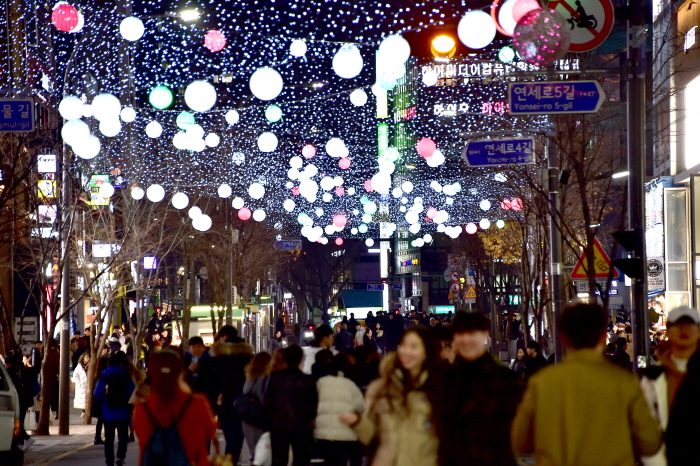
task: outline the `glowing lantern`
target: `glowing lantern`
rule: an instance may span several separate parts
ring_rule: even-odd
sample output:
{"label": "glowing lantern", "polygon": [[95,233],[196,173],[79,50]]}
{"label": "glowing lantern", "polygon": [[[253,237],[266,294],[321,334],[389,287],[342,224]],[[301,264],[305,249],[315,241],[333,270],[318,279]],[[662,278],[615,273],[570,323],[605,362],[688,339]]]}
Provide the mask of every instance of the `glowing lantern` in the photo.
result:
{"label": "glowing lantern", "polygon": [[345,188],[344,188],[341,186],[335,188],[335,194],[338,196],[343,196],[345,193]]}
{"label": "glowing lantern", "polygon": [[344,157],[339,160],[338,164],[341,169],[346,170],[350,168],[351,164],[350,158]]}
{"label": "glowing lantern", "polygon": [[212,221],[211,217],[205,214],[202,214],[192,219],[192,225],[194,229],[204,232],[209,230],[212,225]]}
{"label": "glowing lantern", "polygon": [[519,198],[514,198],[513,200],[512,198],[510,205],[512,210],[519,211],[522,209],[523,205],[523,203],[521,199]]}
{"label": "glowing lantern", "polygon": [[79,13],[77,9],[65,2],[59,2],[55,7],[52,13],[51,18],[52,23],[59,31],[66,32],[70,32],[78,26],[79,22]]}
{"label": "glowing lantern", "polygon": [[366,180],[364,183],[364,189],[368,192],[373,192],[374,190],[372,186],[372,180]]}
{"label": "glowing lantern", "polygon": [[206,145],[209,147],[216,147],[218,146],[220,142],[220,138],[217,134],[213,133],[209,133],[204,140]]}
{"label": "glowing lantern", "polygon": [[235,197],[232,201],[232,207],[235,209],[239,210],[243,208],[244,204],[244,200],[240,197]]}
{"label": "glowing lantern", "polygon": [[201,215],[202,215],[202,209],[196,206],[192,206],[188,211],[188,216],[190,219],[194,219]]}
{"label": "glowing lantern", "polygon": [[136,118],[137,115],[135,110],[131,107],[124,107],[121,111],[120,116],[122,120],[123,121],[127,123],[133,122]]}
{"label": "glowing lantern", "polygon": [[241,220],[245,221],[249,220],[252,214],[249,208],[243,207],[238,212],[238,216]]}
{"label": "glowing lantern", "polygon": [[295,57],[301,57],[305,55],[307,51],[307,46],[305,41],[300,39],[296,39],[291,42],[290,48],[290,54]]}
{"label": "glowing lantern", "polygon": [[505,200],[501,201],[501,208],[504,210],[510,210],[511,208],[511,201],[508,199],[503,199]]}
{"label": "glowing lantern", "polygon": [[271,152],[275,151],[278,145],[278,139],[274,133],[268,132],[264,132],[259,135],[257,143],[259,150],[262,152]]}
{"label": "glowing lantern", "polygon": [[300,195],[300,191],[299,187],[295,186],[291,188],[291,190],[292,194],[296,196]]}
{"label": "glowing lantern", "polygon": [[516,0],[511,7],[511,12],[513,20],[517,24],[525,15],[534,10],[541,9],[541,6],[537,0]]}
{"label": "glowing lantern", "polygon": [[80,119],[83,115],[83,103],[81,99],[75,96],[67,96],[60,102],[59,107],[59,112],[62,117],[67,120],[76,120]]}
{"label": "glowing lantern", "polygon": [[480,202],[480,208],[485,211],[488,211],[491,207],[491,202],[485,199]]}
{"label": "glowing lantern", "polygon": [[344,216],[346,215],[338,214],[333,217],[333,221],[332,222],[335,227],[339,228],[343,228],[345,227],[347,223],[347,218]]}
{"label": "glowing lantern", "polygon": [[134,200],[141,200],[145,196],[145,192],[142,188],[137,186],[138,187],[133,187],[131,190],[131,195]]}
{"label": "glowing lantern", "polygon": [[346,155],[347,149],[343,140],[337,137],[333,137],[327,142],[325,147],[326,153],[332,157],[342,157]]}
{"label": "glowing lantern", "polygon": [[358,106],[364,106],[368,99],[368,97],[365,91],[361,89],[357,89],[352,91],[350,95],[350,100],[353,105]]}
{"label": "glowing lantern", "polygon": [[260,199],[264,196],[265,192],[265,189],[263,185],[259,183],[252,183],[249,188],[248,192],[251,198],[256,200]]}
{"label": "glowing lantern", "polygon": [[254,96],[261,100],[268,101],[276,98],[283,91],[284,82],[280,74],[274,68],[268,67],[261,67],[252,74],[249,83],[250,89]]}
{"label": "glowing lantern", "polygon": [[261,222],[265,220],[266,216],[266,215],[265,211],[261,209],[258,209],[253,212],[253,219],[258,222]]}
{"label": "glowing lantern", "polygon": [[108,199],[113,196],[115,192],[115,188],[109,183],[103,183],[99,188],[99,193],[102,198]]}
{"label": "glowing lantern", "polygon": [[231,196],[232,194],[232,188],[227,184],[223,184],[219,186],[217,191],[219,196],[222,198],[227,198]]}
{"label": "glowing lantern", "polygon": [[283,208],[288,212],[292,212],[296,206],[295,202],[294,201],[290,199],[286,199],[283,204]]}
{"label": "glowing lantern", "polygon": [[172,105],[173,101],[173,95],[171,90],[165,86],[157,86],[153,88],[149,94],[149,102],[153,107],[157,109],[162,110],[166,109]]}
{"label": "glowing lantern", "polygon": [[432,207],[428,209],[426,213],[426,217],[431,220],[435,219],[438,214],[438,210]]}
{"label": "glowing lantern", "polygon": [[557,61],[563,58],[569,50],[570,40],[570,30],[563,16],[555,10],[547,8],[548,9],[539,9],[531,11],[521,18],[515,28],[513,38],[513,45],[521,58],[524,62],[538,66],[551,66]]}
{"label": "glowing lantern", "polygon": [[383,39],[379,46],[378,53],[380,60],[385,62],[400,63],[405,63],[408,59],[410,55],[410,45],[401,35],[395,34]]}
{"label": "glowing lantern", "polygon": [[101,148],[101,144],[100,139],[93,135],[90,135],[85,139],[72,145],[75,154],[84,159],[91,159],[97,156]]}
{"label": "glowing lantern", "polygon": [[185,193],[181,192],[177,192],[172,196],[171,202],[174,207],[179,210],[186,208],[189,203],[189,198]]}
{"label": "glowing lantern", "polygon": [[109,93],[101,93],[94,97],[92,104],[93,115],[98,121],[109,120],[118,120],[122,108],[121,103],[117,97]]}
{"label": "glowing lantern", "polygon": [[482,218],[479,224],[479,225],[482,229],[486,230],[490,227],[491,223],[489,220],[484,218],[483,220]]}
{"label": "glowing lantern", "polygon": [[65,143],[72,145],[81,142],[90,135],[90,131],[88,125],[81,120],[70,120],[64,124],[61,130],[61,135]]}
{"label": "glowing lantern", "polygon": [[481,49],[489,45],[493,40],[497,32],[495,22],[489,14],[481,10],[473,10],[466,13],[460,21],[458,25],[458,35],[461,41],[468,47],[472,49]]}
{"label": "glowing lantern", "polygon": [[436,72],[432,70],[427,70],[422,76],[422,81],[424,85],[429,86],[434,86],[438,81],[438,76]]}
{"label": "glowing lantern", "polygon": [[146,193],[146,197],[152,202],[159,202],[164,199],[165,195],[165,191],[163,187],[157,184],[153,184],[147,188]]}
{"label": "glowing lantern", "polygon": [[368,228],[366,224],[360,224],[358,227],[358,229],[359,233],[363,234],[367,233]]}
{"label": "glowing lantern", "polygon": [[221,31],[217,30],[210,30],[206,35],[204,41],[205,47],[212,52],[218,52],[224,49],[227,43],[225,35]]}
{"label": "glowing lantern", "polygon": [[185,89],[184,98],[186,104],[193,110],[199,112],[205,112],[211,109],[216,104],[217,98],[217,94],[213,85],[204,80],[198,80],[189,84]]}
{"label": "glowing lantern", "polygon": [[335,239],[335,243],[338,247],[339,246],[343,245],[344,241],[343,238],[339,237]]}
{"label": "glowing lantern", "polygon": [[421,138],[417,145],[417,151],[419,155],[425,158],[432,156],[436,148],[436,144],[432,139],[428,138]]}
{"label": "glowing lantern", "polygon": [[363,60],[359,50],[354,44],[345,44],[335,54],[332,61],[332,67],[336,74],[341,77],[347,79],[355,78],[362,71],[363,65]]}
{"label": "glowing lantern", "polygon": [[265,116],[268,121],[272,123],[278,122],[282,117],[282,111],[280,107],[276,105],[271,105],[266,108],[265,112]]}
{"label": "glowing lantern", "polygon": [[477,232],[477,228],[476,224],[470,222],[466,225],[465,230],[468,234],[474,234]]}
{"label": "glowing lantern", "polygon": [[501,229],[505,227],[505,221],[501,219],[499,219],[498,221],[497,219],[496,226],[500,229]]}
{"label": "glowing lantern", "polygon": [[310,144],[307,144],[302,147],[302,154],[306,159],[310,159],[314,157],[316,154],[316,150],[314,146]]}
{"label": "glowing lantern", "polygon": [[144,25],[141,19],[137,17],[133,16],[129,16],[121,21],[119,30],[121,35],[125,40],[130,41],[138,41],[143,35],[145,31]]}
{"label": "glowing lantern", "polygon": [[225,115],[225,120],[226,120],[228,124],[232,125],[236,124],[239,120],[239,113],[235,110],[229,110]]}

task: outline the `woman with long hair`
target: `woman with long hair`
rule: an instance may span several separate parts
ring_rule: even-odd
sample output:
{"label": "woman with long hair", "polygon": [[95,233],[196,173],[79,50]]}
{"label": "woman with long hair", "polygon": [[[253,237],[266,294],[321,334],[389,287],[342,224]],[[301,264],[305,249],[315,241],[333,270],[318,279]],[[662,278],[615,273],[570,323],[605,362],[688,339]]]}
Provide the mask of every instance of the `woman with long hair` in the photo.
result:
{"label": "woman with long hair", "polygon": [[74,408],[82,410],[81,418],[85,415],[86,394],[88,389],[87,369],[90,359],[90,351],[85,351],[80,356],[72,376],[72,380],[75,385]]}
{"label": "woman with long hair", "polygon": [[[251,361],[246,366],[244,370],[246,378],[242,393],[255,395],[261,403],[264,401],[264,394],[269,373],[272,358],[270,354],[266,352],[262,352],[255,355]],[[261,428],[242,421],[242,426],[245,440],[252,457],[254,453],[256,445],[264,432]],[[251,457],[251,465],[253,463]]]}
{"label": "woman with long hair", "polygon": [[280,348],[273,354],[271,359],[268,374],[281,371],[287,368],[287,365],[284,359],[284,352],[287,348]]}
{"label": "woman with long hair", "polygon": [[440,357],[441,347],[431,328],[416,326],[405,332],[395,354],[388,355],[382,362],[379,378],[369,385],[365,399],[365,410],[361,413],[346,413],[340,415],[340,421],[353,427],[360,441],[375,450],[371,452],[371,466],[410,466],[418,464],[425,466],[436,466],[438,462],[438,436],[436,430],[436,408],[439,404],[442,371],[445,363]]}
{"label": "woman with long hair", "polygon": [[[168,455],[182,454],[183,448],[188,464],[195,466],[210,466],[209,453],[212,441],[217,452],[219,448],[216,436],[217,423],[207,397],[200,394],[193,394],[184,380],[184,367],[180,354],[173,349],[165,348],[149,357],[148,376],[150,380],[150,393],[144,401],[135,404],[133,422],[134,430],[138,439],[140,451],[139,465],[144,466],[169,464],[172,458]],[[165,449],[148,445],[156,428],[176,427],[182,443],[181,448],[174,444]]]}

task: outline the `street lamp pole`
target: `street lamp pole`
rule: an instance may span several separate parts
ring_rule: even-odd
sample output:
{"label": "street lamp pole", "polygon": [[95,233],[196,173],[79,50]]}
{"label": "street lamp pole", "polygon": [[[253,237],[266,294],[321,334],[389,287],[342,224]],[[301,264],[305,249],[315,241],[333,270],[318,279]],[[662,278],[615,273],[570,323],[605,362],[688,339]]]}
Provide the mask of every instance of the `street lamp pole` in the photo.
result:
{"label": "street lamp pole", "polygon": [[[547,136],[548,188],[550,219],[550,283],[552,302],[552,320],[550,327],[552,332],[551,339],[553,343],[553,351],[555,362],[560,362],[563,357],[563,349],[558,336],[558,319],[561,314],[564,304],[564,299],[562,269],[563,262],[562,237],[560,221],[560,158],[553,135]],[[554,124],[551,129],[554,131]]]}

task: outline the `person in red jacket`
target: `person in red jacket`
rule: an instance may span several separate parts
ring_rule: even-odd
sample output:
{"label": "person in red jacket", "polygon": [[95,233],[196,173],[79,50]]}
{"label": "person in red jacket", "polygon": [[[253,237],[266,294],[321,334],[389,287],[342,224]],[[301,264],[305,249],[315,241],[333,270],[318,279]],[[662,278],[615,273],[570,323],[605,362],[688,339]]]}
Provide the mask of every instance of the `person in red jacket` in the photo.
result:
{"label": "person in red jacket", "polygon": [[184,367],[181,357],[175,350],[164,349],[150,358],[148,368],[148,375],[150,379],[150,392],[144,400],[135,404],[133,420],[133,427],[138,440],[140,451],[139,464],[143,464],[143,456],[154,428],[154,420],[160,427],[169,427],[179,417],[177,427],[188,462],[193,466],[210,466],[209,455],[211,441],[215,443],[215,451],[219,451],[216,435],[217,423],[207,397],[200,394],[193,394],[184,380]]}

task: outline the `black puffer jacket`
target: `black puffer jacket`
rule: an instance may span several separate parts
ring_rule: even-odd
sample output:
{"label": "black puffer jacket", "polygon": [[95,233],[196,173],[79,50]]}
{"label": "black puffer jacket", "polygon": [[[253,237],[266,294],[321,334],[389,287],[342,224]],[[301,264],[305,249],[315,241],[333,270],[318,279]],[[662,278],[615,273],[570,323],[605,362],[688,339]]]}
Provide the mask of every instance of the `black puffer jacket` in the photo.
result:
{"label": "black puffer jacket", "polygon": [[264,403],[268,417],[268,426],[270,431],[280,431],[284,430],[305,431],[309,432],[313,430],[313,423],[317,414],[318,396],[315,379],[311,376],[305,374],[297,368],[288,368],[270,375]]}
{"label": "black puffer jacket", "polygon": [[[211,404],[219,416],[232,414],[233,401],[242,392],[245,381],[244,368],[252,358],[253,352],[252,347],[242,341],[228,342],[218,341],[212,347],[207,358],[200,363],[199,370],[199,384],[208,397]],[[217,404],[221,394],[221,405]]]}
{"label": "black puffer jacket", "polygon": [[438,434],[440,438],[440,465],[445,466],[469,465],[488,466],[514,466],[516,462],[510,446],[510,427],[522,395],[523,383],[514,372],[494,360],[488,353],[471,363],[458,356],[454,363],[445,376],[444,395],[438,408]]}

